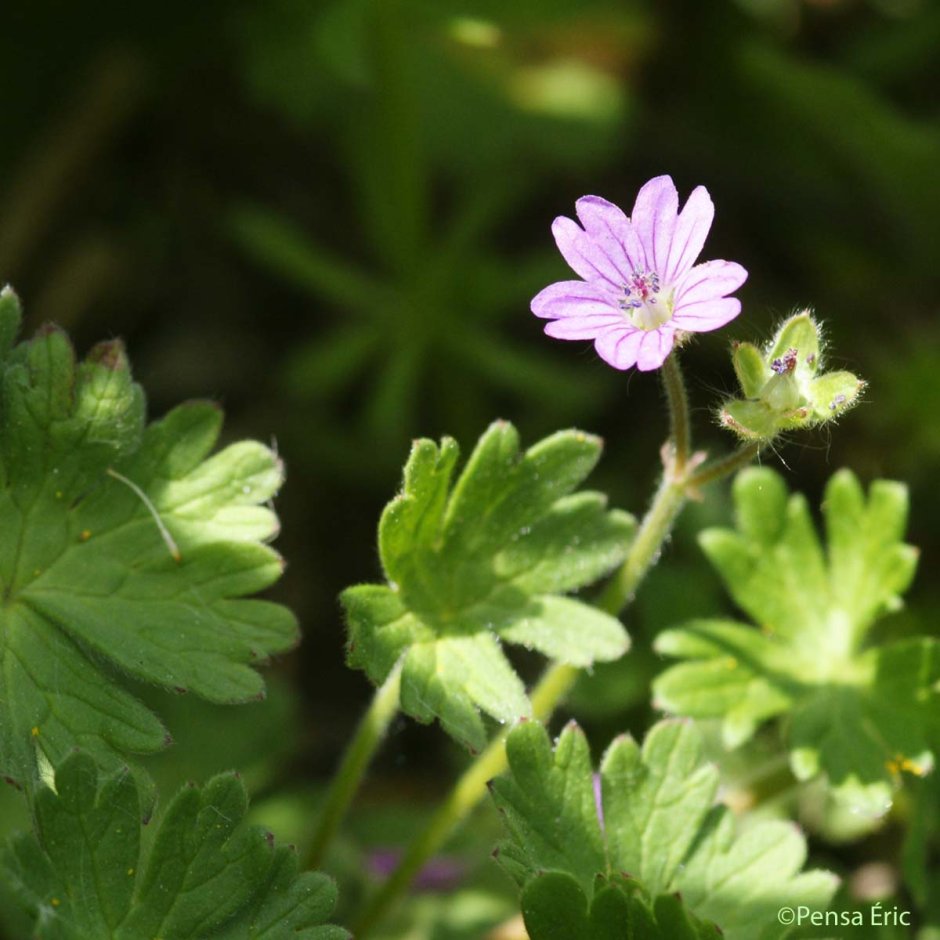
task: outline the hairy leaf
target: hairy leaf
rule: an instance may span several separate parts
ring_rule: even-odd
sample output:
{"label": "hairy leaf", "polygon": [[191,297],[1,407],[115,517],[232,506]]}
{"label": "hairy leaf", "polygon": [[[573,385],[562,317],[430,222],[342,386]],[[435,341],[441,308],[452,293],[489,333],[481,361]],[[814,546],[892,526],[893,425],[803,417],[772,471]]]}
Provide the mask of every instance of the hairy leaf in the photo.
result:
{"label": "hairy leaf", "polygon": [[553,748],[544,727],[531,721],[517,726],[506,741],[510,774],[493,782],[492,792],[509,831],[509,841],[500,848],[498,859],[522,887],[522,914],[532,940],[616,940],[627,938],[767,940],[788,935],[776,918],[782,903],[823,910],[835,889],[835,877],[820,871],[800,873],[806,857],[805,839],[792,826],[775,822],[758,823],[737,836],[731,812],[715,803],[719,781],[718,770],[704,762],[699,732],[690,724],[667,720],[652,727],[641,749],[629,736],[615,740],[603,758],[599,775],[593,773],[587,741],[573,722],[564,731]]}
{"label": "hairy leaf", "polygon": [[605,497],[593,492],[573,492],[594,466],[601,452],[600,440],[577,431],[559,432],[521,453],[515,428],[498,421],[483,435],[460,476],[453,480],[459,452],[453,439],[416,441],[405,469],[402,493],[385,508],[379,528],[379,549],[387,585],[357,585],[341,595],[350,631],[349,661],[380,684],[402,656],[401,706],[420,722],[438,719],[449,733],[476,749],[486,741],[479,709],[502,722],[530,713],[524,686],[501,650],[501,641],[518,644],[579,667],[617,658],[627,649],[627,636],[618,620],[563,594],[596,581],[622,560],[635,525],[628,514],[607,509]]}
{"label": "hairy leaf", "polygon": [[248,803],[244,788],[234,773],[216,776],[202,788],[185,787],[167,807],[148,849],[141,851],[140,804],[134,778],[123,768],[100,781],[94,759],[79,751],[68,757],[55,773],[55,789],[41,786],[34,798],[37,833],[12,838],[0,856],[0,866],[25,910],[35,919],[34,936],[40,940],[187,940],[248,940],[254,938],[277,940],[288,935],[313,940],[343,940],[350,935],[345,930],[324,924],[335,904],[336,888],[327,876],[310,872],[298,874],[294,850],[275,846],[266,831],[242,824]]}
{"label": "hairy leaf", "polygon": [[821,545],[804,498],[789,495],[780,476],[764,468],[742,472],[734,484],[737,530],[713,529],[702,533],[701,544],[740,608],[760,627],[724,620],[695,620],[659,635],[656,649],[686,661],[666,670],[654,685],[657,701],[671,712],[696,717],[721,717],[726,744],[733,747],[748,739],[763,720],[786,715],[793,771],[803,780],[822,772],[856,811],[877,815],[887,810],[900,773],[926,774],[933,761],[929,738],[930,717],[940,706],[936,686],[940,673],[940,644],[929,638],[912,638],[875,647],[866,644],[870,630],[879,617],[896,608],[916,569],[917,551],[902,542],[907,512],[906,490],[898,483],[875,481],[866,497],[857,479],[848,470],[837,473],[828,484],[823,505],[827,544]]}
{"label": "hairy leaf", "polygon": [[158,751],[169,738],[159,720],[123,687],[122,674],[219,702],[240,702],[263,695],[263,683],[254,666],[296,642],[296,623],[286,608],[247,596],[268,587],[282,572],[281,558],[264,543],[277,533],[277,518],[266,504],[283,481],[280,462],[268,448],[253,442],[236,443],[211,456],[221,425],[221,412],[210,403],[187,403],[147,427],[142,390],[133,381],[121,343],[101,343],[79,364],[63,331],[45,327],[33,340],[12,346],[21,314],[15,296],[7,289],[0,300],[0,770],[12,779],[29,780],[41,759],[55,766],[78,744],[108,766],[116,766],[122,753]]}

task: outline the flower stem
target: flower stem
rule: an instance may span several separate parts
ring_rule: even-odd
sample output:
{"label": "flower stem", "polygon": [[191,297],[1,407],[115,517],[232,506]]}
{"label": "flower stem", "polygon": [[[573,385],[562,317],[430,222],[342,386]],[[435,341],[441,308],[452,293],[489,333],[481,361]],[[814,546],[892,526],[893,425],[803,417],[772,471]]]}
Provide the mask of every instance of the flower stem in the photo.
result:
{"label": "flower stem", "polygon": [[401,661],[391,671],[381,686],[376,689],[372,702],[347,747],[341,764],[331,783],[324,802],[318,825],[304,859],[304,869],[312,869],[318,867],[360,785],[362,777],[376,750],[383,740],[389,725],[398,712],[401,668]]}
{"label": "flower stem", "polygon": [[[666,472],[623,563],[597,600],[597,606],[616,617],[630,602],[643,579],[658,559],[675,520],[696,484],[719,479],[750,461],[758,450],[750,445],[696,473],[690,473],[691,444],[688,405],[683,378],[676,357],[672,354],[664,364],[663,377],[669,407],[672,453],[666,463]],[[505,771],[507,765],[505,742],[510,729],[506,727],[469,766],[423,829],[408,847],[394,871],[371,899],[353,929],[354,937],[361,940],[380,922],[427,862],[487,793],[487,782]],[[580,669],[556,662],[547,669],[531,694],[533,719],[547,720],[566,696],[580,674]]]}
{"label": "flower stem", "polygon": [[691,453],[691,434],[688,401],[683,375],[677,359],[677,354],[674,350],[664,361],[661,371],[662,380],[666,391],[670,421],[670,438],[673,448],[673,456],[676,474],[681,476]]}
{"label": "flower stem", "polygon": [[688,478],[687,485],[692,489],[724,478],[748,465],[758,454],[761,446],[759,442],[754,442],[742,446],[737,450],[721,458],[706,464]]}
{"label": "flower stem", "polygon": [[668,536],[675,520],[687,500],[686,484],[680,480],[671,479],[667,474],[663,479],[633,541],[630,552],[624,562],[608,583],[597,600],[597,606],[609,613],[617,615],[631,602],[636,590],[650,568],[658,560],[663,544]]}

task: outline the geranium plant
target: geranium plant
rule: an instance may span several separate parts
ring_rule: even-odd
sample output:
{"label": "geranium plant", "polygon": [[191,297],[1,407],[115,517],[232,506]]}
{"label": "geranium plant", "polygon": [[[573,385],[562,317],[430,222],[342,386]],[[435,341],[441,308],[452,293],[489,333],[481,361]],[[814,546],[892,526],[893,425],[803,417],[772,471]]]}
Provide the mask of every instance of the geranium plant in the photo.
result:
{"label": "geranium plant", "polygon": [[[736,449],[713,458],[695,449],[679,352],[695,335],[723,328],[740,314],[745,268],[731,260],[698,263],[715,211],[706,189],[695,188],[681,210],[673,180],[663,175],[642,186],[630,216],[596,195],[577,200],[577,219],[558,218],[552,228],[559,250],[580,279],[554,282],[531,301],[549,337],[593,341],[599,356],[617,370],[660,371],[669,408],[660,482],[638,522],[611,497],[583,486],[603,453],[599,437],[570,428],[525,446],[509,421],[493,422],[463,460],[456,440],[416,440],[406,460],[401,488],[380,516],[377,542],[382,577],[351,586],[339,598],[348,631],[347,664],[375,685],[374,698],[313,814],[299,855],[249,820],[245,785],[230,771],[172,794],[160,793],[139,757],[172,746],[174,727],[140,699],[147,684],[233,706],[263,697],[266,660],[294,645],[299,629],[289,610],[257,595],[280,577],[284,563],[270,544],[279,527],[271,503],[284,479],[279,457],[267,446],[241,441],[214,452],[222,415],[214,405],[191,402],[151,422],[120,342],[104,342],[78,362],[66,334],[52,327],[19,342],[20,305],[9,287],[0,298],[0,768],[29,804],[33,829],[11,839],[0,853],[0,878],[25,935],[52,940],[144,940],[425,936],[394,921],[394,909],[476,807],[487,802],[505,824],[495,860],[517,889],[521,921],[508,919],[505,936],[543,940],[779,938],[807,926],[858,923],[832,872],[809,858],[807,838],[788,818],[810,787],[877,827],[897,802],[910,806],[922,832],[936,825],[932,771],[940,737],[940,643],[922,635],[893,636],[889,620],[916,572],[917,551],[905,542],[906,493],[902,484],[834,473],[823,500],[825,539],[818,536],[809,503],[768,466],[752,467],[780,435],[831,422],[857,401],[864,383],[846,371],[823,372],[819,322],[807,312],[788,318],[765,349],[737,342],[731,352],[742,395],[715,406],[716,420],[738,438]],[[712,527],[699,534],[702,547],[743,616],[737,620],[708,611],[655,637],[655,651],[667,657],[649,695],[662,713],[641,738],[620,734],[593,760],[587,735],[572,721],[553,743],[547,728],[581,674],[632,654],[622,616],[659,560],[682,508],[734,475],[735,528]],[[336,848],[364,775],[397,715],[442,727],[469,764],[375,885],[351,877]],[[781,784],[731,800],[759,749]],[[910,839],[905,850],[912,898],[926,897],[925,844]],[[337,927],[335,877],[353,883]],[[548,663],[533,684],[531,652]]]}

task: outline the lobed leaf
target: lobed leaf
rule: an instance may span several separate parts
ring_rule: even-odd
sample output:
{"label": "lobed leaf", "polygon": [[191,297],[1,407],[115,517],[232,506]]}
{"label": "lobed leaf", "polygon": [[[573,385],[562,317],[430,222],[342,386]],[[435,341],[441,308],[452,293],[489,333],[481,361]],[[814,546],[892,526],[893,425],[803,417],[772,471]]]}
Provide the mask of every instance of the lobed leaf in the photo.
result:
{"label": "lobed leaf", "polygon": [[236,443],[212,455],[221,428],[221,412],[209,403],[192,403],[178,407],[161,420],[146,426],[144,399],[119,342],[101,343],[79,364],[63,331],[43,328],[32,341],[12,345],[21,316],[14,294],[5,290],[0,305],[0,772],[17,781],[29,781],[43,760],[55,766],[78,744],[107,766],[117,766],[123,754],[158,751],[170,738],[158,719],[124,689],[121,674],[221,702],[243,701],[263,695],[263,682],[254,667],[296,643],[295,618],[280,605],[247,597],[270,586],[280,575],[283,561],[266,543],[277,533],[278,520],[267,504],[283,480],[281,464],[268,448],[253,442]]}
{"label": "lobed leaf", "polygon": [[929,730],[931,715],[937,711],[940,646],[935,639],[916,638],[870,648],[866,639],[878,618],[897,608],[916,568],[917,550],[902,542],[907,513],[906,489],[898,483],[875,481],[866,496],[857,479],[845,469],[831,477],[823,503],[827,545],[821,543],[804,498],[788,494],[781,477],[767,469],[750,469],[735,481],[736,529],[707,529],[699,540],[736,603],[760,627],[723,620],[695,620],[659,635],[656,650],[684,661],[662,672],[653,686],[658,704],[672,712],[698,718],[722,718],[725,743],[733,748],[749,738],[763,721],[786,715],[792,769],[801,780],[823,773],[855,811],[880,816],[889,806],[901,773],[925,774],[934,762]]}
{"label": "lobed leaf", "polygon": [[628,736],[614,741],[603,758],[599,775],[593,774],[587,742],[577,725],[569,724],[553,748],[543,727],[530,721],[516,726],[507,738],[508,775],[491,783],[492,794],[508,828],[509,838],[496,857],[520,885],[523,918],[532,940],[618,940],[625,937],[699,940],[722,936],[736,940],[769,940],[789,934],[776,917],[782,904],[824,910],[834,891],[835,877],[823,871],[799,872],[806,860],[805,840],[794,827],[776,822],[759,823],[736,835],[733,815],[715,801],[719,771],[703,761],[700,733],[689,723],[666,721],[653,726],[641,748]]}
{"label": "lobed leaf", "polygon": [[335,903],[335,884],[326,876],[311,872],[298,875],[294,851],[276,846],[265,831],[243,825],[248,797],[235,774],[222,774],[201,788],[185,787],[168,806],[147,849],[141,850],[140,805],[137,789],[126,767],[100,780],[94,759],[78,751],[67,758],[55,773],[55,789],[41,786],[34,796],[36,834],[15,836],[0,854],[0,867],[35,924],[33,936],[41,940],[150,940],[154,938],[234,940],[296,936],[314,940],[342,940],[350,934],[326,923]]}
{"label": "lobed leaf", "polygon": [[574,492],[600,456],[600,440],[577,431],[559,432],[521,453],[515,428],[499,421],[485,432],[460,475],[455,479],[459,451],[453,439],[416,441],[406,466],[402,492],[384,509],[379,528],[379,553],[388,584],[354,586],[341,595],[350,634],[349,664],[365,670],[374,683],[381,684],[402,657],[401,708],[420,721],[439,720],[449,733],[472,748],[481,748],[487,739],[480,711],[504,723],[529,714],[530,706],[522,683],[502,651],[502,642],[517,644],[579,667],[617,658],[627,649],[627,635],[618,620],[563,594],[586,586],[612,570],[623,559],[635,525],[630,515],[607,509],[605,497],[593,492]]}

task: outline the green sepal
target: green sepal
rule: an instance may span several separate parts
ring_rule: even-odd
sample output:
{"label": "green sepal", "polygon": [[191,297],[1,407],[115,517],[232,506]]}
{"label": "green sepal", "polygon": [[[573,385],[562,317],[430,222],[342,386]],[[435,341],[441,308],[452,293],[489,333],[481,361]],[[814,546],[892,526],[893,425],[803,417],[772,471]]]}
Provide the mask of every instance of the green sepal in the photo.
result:
{"label": "green sepal", "polygon": [[771,361],[785,356],[789,350],[794,349],[797,353],[795,374],[802,378],[812,376],[818,367],[818,361],[821,351],[820,329],[807,310],[787,319],[780,327],[768,349],[767,358]]}
{"label": "green sepal", "polygon": [[732,354],[733,364],[744,397],[727,399],[719,409],[719,422],[743,439],[751,441],[769,441],[782,432],[818,426],[837,417],[857,402],[865,383],[849,372],[822,373],[823,349],[820,327],[807,311],[785,320],[763,352],[747,342],[736,345]]}
{"label": "green sepal", "polygon": [[765,359],[759,349],[751,343],[742,342],[734,345],[732,359],[735,372],[745,397],[752,398],[757,396],[767,380]]}
{"label": "green sepal", "polygon": [[827,484],[823,506],[827,544],[820,543],[806,499],[789,493],[781,477],[769,469],[753,468],[740,473],[734,484],[736,529],[706,529],[699,541],[738,606],[760,627],[728,620],[696,619],[658,635],[656,651],[684,661],[663,671],[654,684],[655,704],[671,712],[695,718],[720,718],[725,745],[735,747],[747,740],[765,720],[784,716],[792,769],[802,781],[824,773],[839,799],[856,813],[876,817],[886,812],[903,774],[926,774],[935,762],[929,724],[939,705],[940,643],[929,637],[916,637],[870,648],[868,634],[879,618],[897,609],[916,569],[917,550],[903,542],[907,513],[906,488],[891,481],[874,481],[867,495],[853,474],[840,470]]}
{"label": "green sepal", "polygon": [[818,422],[823,422],[837,416],[855,403],[865,384],[853,374],[846,371],[837,371],[828,373],[813,379],[810,386],[813,415]]}
{"label": "green sepal", "polygon": [[603,758],[599,775],[603,823],[598,812],[597,777],[593,772],[586,738],[574,723],[566,727],[553,748],[544,727],[529,721],[512,729],[506,745],[509,774],[492,782],[491,792],[510,835],[496,858],[520,885],[523,916],[532,940],[617,940],[624,937],[753,940],[783,937],[789,930],[776,919],[781,901],[823,911],[835,890],[836,878],[822,871],[800,872],[806,860],[806,843],[796,828],[779,822],[759,822],[739,834],[729,809],[715,804],[719,783],[718,770],[704,760],[701,735],[690,722],[662,721],[651,729],[641,747],[628,736],[614,741]]}
{"label": "green sepal", "polygon": [[619,658],[628,647],[628,637],[618,620],[563,593],[582,588],[607,574],[623,560],[635,527],[630,515],[609,509],[602,494],[576,490],[601,455],[601,440],[578,431],[560,431],[522,452],[516,430],[507,422],[496,422],[485,432],[458,477],[458,444],[446,437],[440,444],[424,439],[415,442],[404,471],[402,492],[383,510],[378,533],[379,552],[387,584],[349,587],[341,596],[349,632],[348,661],[379,685],[402,659],[401,709],[421,722],[439,720],[450,734],[476,751],[485,745],[486,731],[480,711],[503,723],[531,714],[523,684],[503,653],[502,643],[517,644],[578,667]]}
{"label": "green sepal", "polygon": [[36,834],[14,836],[0,852],[0,868],[25,911],[35,919],[33,936],[41,940],[82,940],[107,936],[119,940],[208,936],[221,940],[277,939],[288,934],[312,940],[347,940],[348,932],[324,923],[334,908],[336,892],[332,879],[314,872],[299,874],[293,850],[276,846],[266,831],[243,824],[248,802],[244,788],[235,774],[224,774],[210,780],[203,788],[186,787],[173,799],[156,825],[154,836],[142,849],[140,804],[134,780],[126,768],[101,778],[93,758],[78,751],[67,758],[55,773],[55,788],[41,786],[33,797]]}

